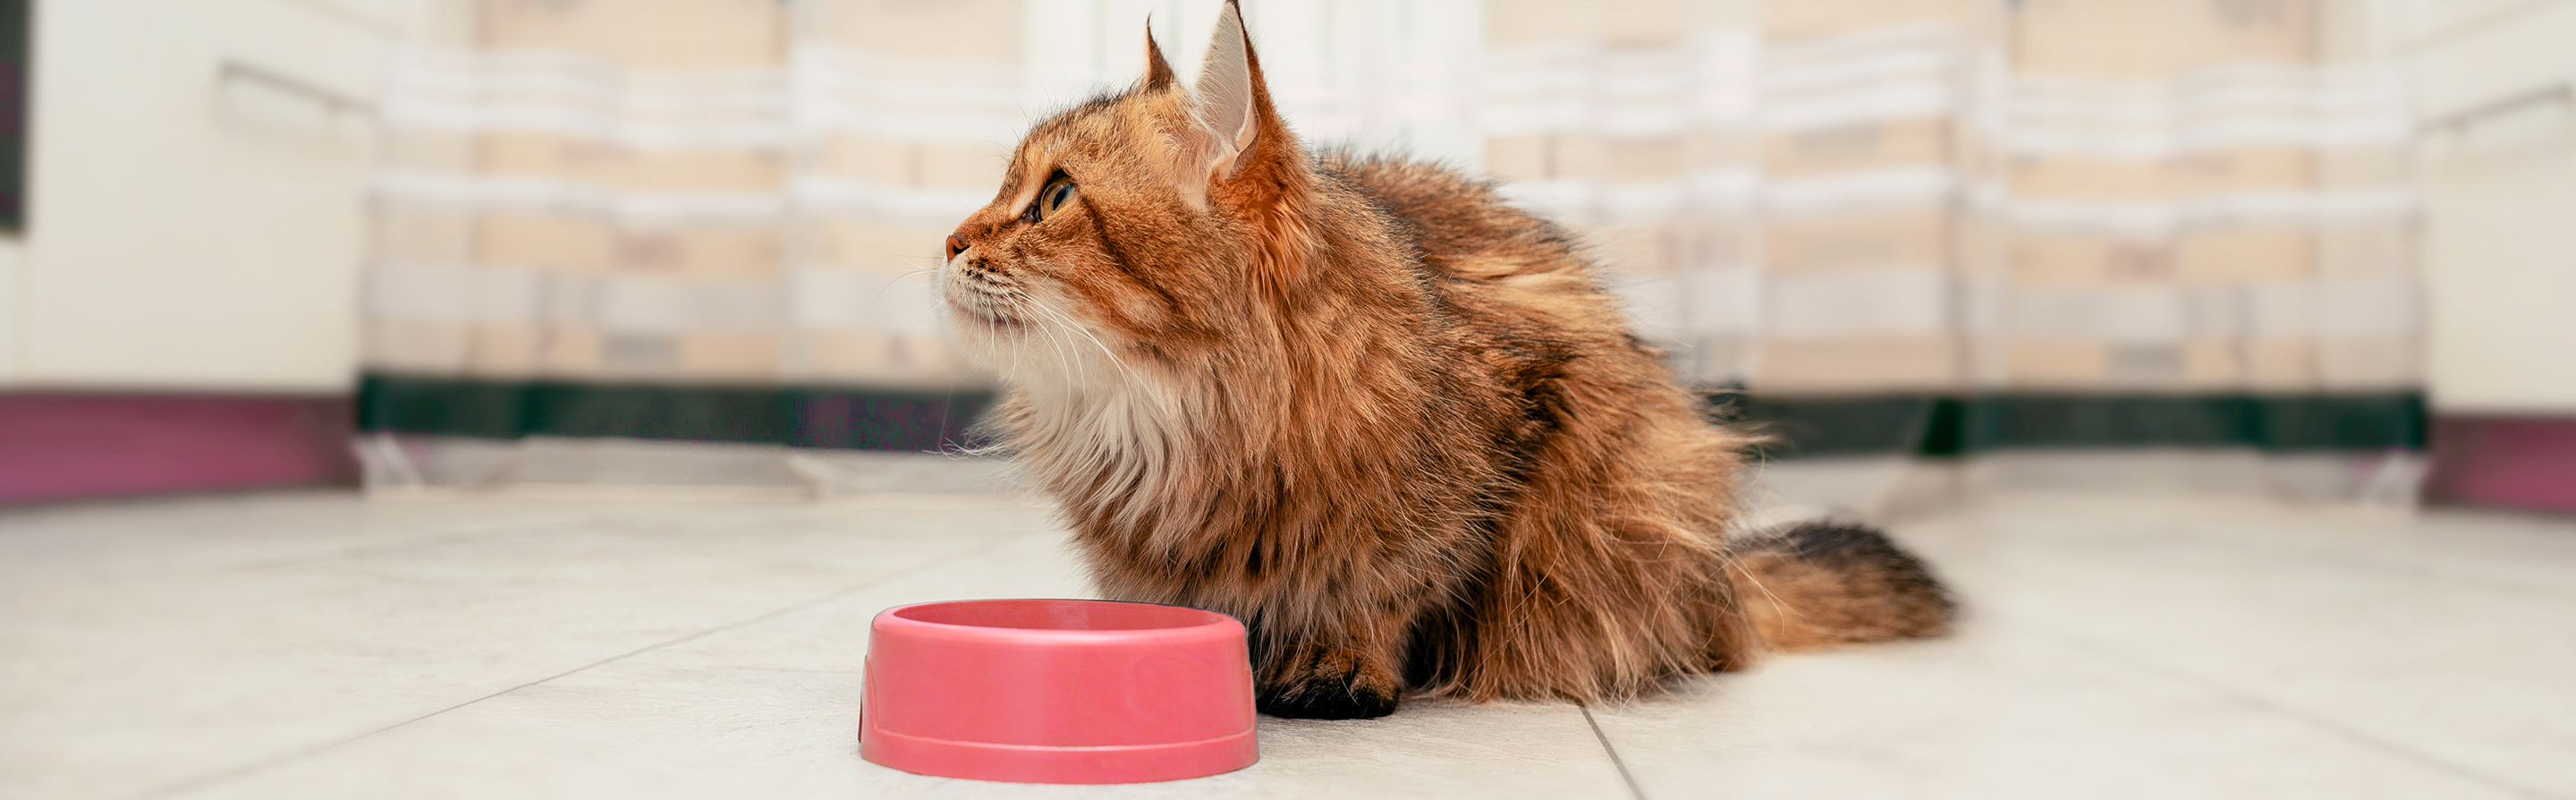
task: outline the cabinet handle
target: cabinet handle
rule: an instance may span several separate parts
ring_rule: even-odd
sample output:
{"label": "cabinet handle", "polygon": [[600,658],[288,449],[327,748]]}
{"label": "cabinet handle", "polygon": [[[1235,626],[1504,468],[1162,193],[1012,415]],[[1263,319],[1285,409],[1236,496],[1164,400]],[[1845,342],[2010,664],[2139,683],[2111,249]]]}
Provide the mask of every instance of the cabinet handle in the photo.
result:
{"label": "cabinet handle", "polygon": [[2526,107],[2549,103],[2576,104],[2576,83],[2559,82],[2510,95],[2420,123],[2426,133],[2457,134],[2487,119],[2521,110]]}
{"label": "cabinet handle", "polygon": [[262,85],[283,92],[307,98],[334,112],[347,113],[359,116],[373,116],[375,112],[374,104],[368,100],[322,86],[267,68],[226,57],[218,66],[218,81],[225,83],[238,82]]}

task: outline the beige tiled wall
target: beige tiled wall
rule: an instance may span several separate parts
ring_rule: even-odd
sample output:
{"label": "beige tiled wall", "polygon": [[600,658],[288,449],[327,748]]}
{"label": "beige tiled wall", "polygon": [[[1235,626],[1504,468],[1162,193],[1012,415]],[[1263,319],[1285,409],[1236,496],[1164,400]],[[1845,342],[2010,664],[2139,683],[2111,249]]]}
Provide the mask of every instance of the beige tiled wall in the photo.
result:
{"label": "beige tiled wall", "polygon": [[[1796,393],[2005,389],[2291,390],[2408,384],[2416,370],[2403,143],[2303,133],[2337,124],[2317,101],[2342,74],[2323,62],[2323,0],[1606,0],[1492,0],[1481,5],[1485,78],[1463,102],[1481,114],[1481,170],[1579,233],[1690,380]],[[447,28],[472,33],[427,63],[423,93],[397,104],[375,249],[380,289],[370,326],[374,364],[398,371],[679,381],[972,384],[921,312],[922,277],[950,224],[988,197],[1030,103],[1017,93],[1031,46],[1017,1],[455,0]],[[2395,212],[2346,213],[2392,196]]]}

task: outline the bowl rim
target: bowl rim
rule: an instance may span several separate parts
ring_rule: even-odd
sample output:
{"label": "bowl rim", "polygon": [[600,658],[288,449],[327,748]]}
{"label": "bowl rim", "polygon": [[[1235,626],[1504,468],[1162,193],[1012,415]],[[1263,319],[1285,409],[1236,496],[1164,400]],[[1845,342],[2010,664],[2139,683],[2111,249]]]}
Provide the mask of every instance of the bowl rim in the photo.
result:
{"label": "bowl rim", "polygon": [[[1220,612],[1186,606],[1148,602],[1069,598],[1032,597],[1028,598],[981,598],[942,600],[900,605],[878,612],[872,623],[873,633],[880,635],[891,633],[912,638],[1033,645],[1183,644],[1204,640],[1238,640],[1245,636],[1245,628],[1238,619]],[[1182,626],[1120,629],[1072,629],[999,627],[935,622],[904,616],[901,612],[933,606],[1025,602],[1137,605],[1175,609],[1203,615],[1202,621]]]}

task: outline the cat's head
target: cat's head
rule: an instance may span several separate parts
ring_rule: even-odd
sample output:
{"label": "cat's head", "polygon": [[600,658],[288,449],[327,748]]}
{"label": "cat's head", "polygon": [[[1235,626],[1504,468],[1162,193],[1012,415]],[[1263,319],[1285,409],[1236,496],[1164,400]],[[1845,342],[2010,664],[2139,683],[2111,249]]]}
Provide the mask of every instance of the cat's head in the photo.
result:
{"label": "cat's head", "polygon": [[1296,210],[1310,177],[1303,153],[1274,110],[1236,5],[1226,3],[1195,86],[1183,86],[1148,32],[1146,72],[1132,88],[1073,107],[1033,127],[1014,152],[996,198],[964,221],[946,241],[940,279],[942,309],[963,348],[1020,383],[1136,378],[1136,370],[1222,346],[1253,310],[1265,282],[1302,238]]}

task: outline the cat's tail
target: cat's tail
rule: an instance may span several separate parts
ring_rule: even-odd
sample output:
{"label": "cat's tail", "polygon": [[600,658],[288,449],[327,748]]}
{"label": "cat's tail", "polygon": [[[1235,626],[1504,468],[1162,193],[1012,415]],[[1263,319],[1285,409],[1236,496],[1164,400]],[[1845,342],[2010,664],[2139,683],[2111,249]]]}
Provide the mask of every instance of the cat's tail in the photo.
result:
{"label": "cat's tail", "polygon": [[1835,644],[1940,636],[1947,632],[1956,614],[1956,604],[1926,564],[1873,527],[1846,522],[1816,521],[1796,523],[1734,539],[1729,545],[1742,572],[1737,588],[1747,616],[1765,643],[1777,650],[1796,650]]}

